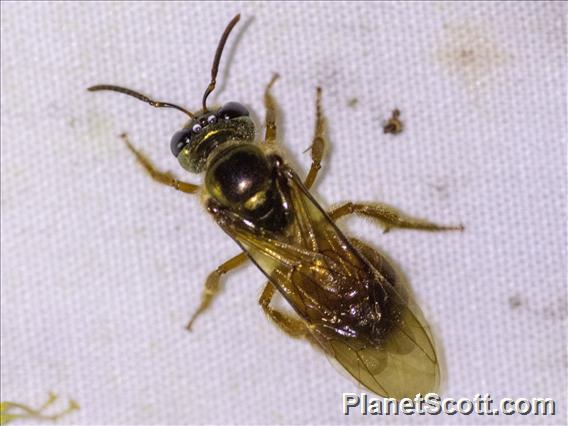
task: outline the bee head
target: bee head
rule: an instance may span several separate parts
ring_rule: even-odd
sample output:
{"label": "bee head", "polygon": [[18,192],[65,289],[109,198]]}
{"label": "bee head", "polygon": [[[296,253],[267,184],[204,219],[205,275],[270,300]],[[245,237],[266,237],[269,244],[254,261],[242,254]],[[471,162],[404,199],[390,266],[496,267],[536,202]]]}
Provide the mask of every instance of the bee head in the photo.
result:
{"label": "bee head", "polygon": [[240,19],[240,14],[237,14],[229,23],[225,29],[218,44],[211,71],[211,80],[204,93],[202,100],[202,109],[196,113],[191,112],[185,108],[172,103],[154,100],[138,92],[124,87],[105,84],[89,87],[88,91],[99,91],[103,90],[119,92],[135,98],[157,108],[171,108],[176,109],[188,115],[190,119],[183,129],[174,134],[171,141],[171,150],[183,168],[194,173],[199,173],[203,171],[209,156],[214,149],[223,143],[231,141],[253,142],[255,134],[254,124],[250,118],[248,110],[238,102],[230,102],[217,109],[211,109],[207,107],[207,98],[215,88],[217,75],[222,53],[229,34]]}
{"label": "bee head", "polygon": [[229,102],[218,109],[203,111],[197,114],[182,129],[174,134],[171,140],[171,151],[183,168],[192,173],[200,173],[204,170],[208,157],[215,148],[224,143],[232,141],[254,142],[255,130],[254,124],[249,115],[249,111],[241,104],[236,102]]}

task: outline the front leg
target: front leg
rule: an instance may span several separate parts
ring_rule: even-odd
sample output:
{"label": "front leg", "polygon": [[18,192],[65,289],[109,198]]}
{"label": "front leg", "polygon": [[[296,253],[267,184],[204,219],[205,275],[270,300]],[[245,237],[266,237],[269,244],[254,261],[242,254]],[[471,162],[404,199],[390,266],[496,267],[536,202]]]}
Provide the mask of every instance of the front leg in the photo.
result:
{"label": "front leg", "polygon": [[382,203],[367,203],[369,204],[359,203],[347,202],[327,212],[334,221],[346,215],[354,214],[370,218],[379,222],[383,226],[385,234],[393,228],[403,228],[427,231],[464,231],[464,225],[440,225],[426,220],[413,218],[405,215],[393,207]]}
{"label": "front leg", "polygon": [[325,129],[325,120],[321,108],[321,97],[322,89],[318,86],[316,96],[316,121],[313,140],[310,148],[312,163],[308,174],[305,180],[304,184],[308,190],[312,186],[321,167],[321,161],[323,157],[325,149],[326,141],[324,137]]}
{"label": "front leg", "polygon": [[276,143],[276,104],[273,97],[270,92],[272,87],[275,82],[279,77],[278,73],[274,73],[273,77],[267,86],[264,93],[264,101],[266,109],[265,124],[266,128],[265,133],[265,138],[264,142],[268,144],[272,144]]}
{"label": "front leg", "polygon": [[[323,157],[325,149],[326,141],[324,137],[325,129],[325,120],[322,113],[321,106],[321,96],[322,90],[318,86],[316,94],[316,121],[313,139],[310,147],[312,163],[308,174],[303,184],[309,189],[312,186],[321,167],[321,161]],[[271,144],[276,143],[276,104],[274,98],[270,92],[273,85],[280,76],[275,73],[265,90],[264,97],[264,101],[266,109],[266,115],[265,122],[266,130],[264,143]]]}
{"label": "front leg", "polygon": [[132,145],[129,140],[127,134],[122,134],[121,136],[128,148],[135,156],[137,160],[151,177],[155,181],[173,188],[182,192],[191,194],[195,193],[199,190],[199,186],[197,185],[177,180],[174,175],[169,172],[163,172],[157,169],[153,164],[150,159],[143,154]]}

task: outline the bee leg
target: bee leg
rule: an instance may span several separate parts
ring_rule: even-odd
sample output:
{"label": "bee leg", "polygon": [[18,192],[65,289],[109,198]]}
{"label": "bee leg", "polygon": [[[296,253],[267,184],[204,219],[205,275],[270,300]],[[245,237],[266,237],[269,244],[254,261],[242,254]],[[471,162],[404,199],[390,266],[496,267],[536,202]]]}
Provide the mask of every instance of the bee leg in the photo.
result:
{"label": "bee leg", "polygon": [[264,101],[266,109],[265,124],[266,128],[265,133],[265,143],[276,143],[276,104],[274,99],[270,92],[272,87],[275,82],[279,77],[278,73],[274,73],[272,78],[266,88],[264,94]]}
{"label": "bee leg", "polygon": [[379,203],[367,204],[359,203],[347,202],[327,212],[331,218],[335,220],[350,214],[366,217],[376,220],[384,229],[385,234],[393,228],[402,228],[429,231],[464,231],[464,225],[441,225],[425,220],[413,218],[405,215],[394,208],[385,204]]}
{"label": "bee leg", "polygon": [[197,317],[207,309],[208,309],[214,298],[220,290],[220,280],[221,276],[243,264],[248,258],[245,253],[242,253],[233,257],[219,266],[216,270],[209,274],[206,280],[204,289],[203,290],[201,303],[190,319],[186,327],[190,332],[193,323]]}
{"label": "bee leg", "polygon": [[163,172],[157,169],[149,159],[131,144],[126,134],[122,134],[121,136],[128,148],[135,156],[137,160],[151,177],[154,180],[162,184],[173,187],[173,188],[182,192],[191,194],[195,193],[199,190],[199,186],[197,185],[177,180],[174,175],[169,172]]}
{"label": "bee leg", "polygon": [[267,282],[265,287],[259,300],[259,303],[264,311],[276,325],[286,333],[292,337],[297,338],[308,336],[309,332],[307,326],[302,320],[294,318],[288,314],[279,311],[269,306],[272,298],[276,290],[271,282]]}
{"label": "bee leg", "polygon": [[324,154],[326,142],[324,137],[325,129],[325,120],[322,113],[321,104],[321,94],[322,90],[318,86],[316,97],[316,121],[314,135],[311,146],[310,147],[312,163],[308,174],[305,180],[304,184],[308,189],[312,186],[321,167],[321,160]]}

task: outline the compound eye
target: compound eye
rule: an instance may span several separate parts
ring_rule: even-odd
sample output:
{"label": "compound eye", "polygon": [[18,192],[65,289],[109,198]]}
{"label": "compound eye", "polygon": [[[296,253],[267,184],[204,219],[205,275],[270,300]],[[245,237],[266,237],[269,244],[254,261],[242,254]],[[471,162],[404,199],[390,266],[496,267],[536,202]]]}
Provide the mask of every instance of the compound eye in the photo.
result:
{"label": "compound eye", "polygon": [[183,149],[183,148],[189,144],[191,136],[191,129],[182,129],[174,134],[171,140],[171,150],[174,156],[177,158],[179,154]]}
{"label": "compound eye", "polygon": [[227,120],[239,117],[245,116],[249,116],[249,112],[242,104],[235,102],[230,102],[226,104],[219,110],[218,115],[221,119]]}

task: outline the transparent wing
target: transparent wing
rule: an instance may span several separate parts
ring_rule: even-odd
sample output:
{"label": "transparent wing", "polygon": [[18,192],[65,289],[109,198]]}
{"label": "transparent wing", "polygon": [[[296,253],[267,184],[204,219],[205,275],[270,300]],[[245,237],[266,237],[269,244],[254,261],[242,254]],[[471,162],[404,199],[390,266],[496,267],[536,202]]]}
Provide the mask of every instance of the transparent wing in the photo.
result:
{"label": "transparent wing", "polygon": [[440,372],[438,360],[429,329],[420,311],[411,308],[405,304],[399,306],[399,317],[381,345],[373,346],[365,346],[355,342],[344,339],[328,339],[322,336],[317,337],[318,342],[360,383],[380,396],[400,399],[405,397],[414,398],[419,392],[423,395],[437,391],[440,383]]}
{"label": "transparent wing", "polygon": [[[285,234],[275,235],[249,227],[239,216],[219,223],[236,241],[279,290],[297,312],[308,324],[316,341],[360,383],[377,394],[386,397],[413,397],[418,393],[424,394],[436,390],[440,380],[438,361],[428,326],[419,309],[413,305],[403,288],[395,288],[393,270],[379,253],[356,240],[349,240],[337,228],[302,184],[293,171],[286,169],[282,181],[294,214],[294,220]],[[338,315],[345,311],[346,301],[350,303],[348,307],[373,304],[376,298],[378,304],[388,300],[388,304],[380,307],[380,320],[357,328],[335,328],[330,325]]]}

